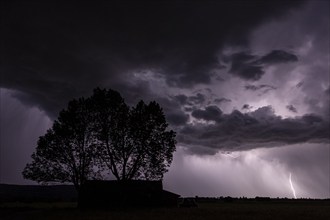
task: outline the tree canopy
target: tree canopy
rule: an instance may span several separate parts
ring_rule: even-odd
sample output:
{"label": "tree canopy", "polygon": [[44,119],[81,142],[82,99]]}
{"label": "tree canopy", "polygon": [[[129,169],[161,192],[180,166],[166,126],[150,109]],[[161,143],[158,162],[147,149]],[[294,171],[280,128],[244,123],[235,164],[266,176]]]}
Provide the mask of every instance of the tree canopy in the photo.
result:
{"label": "tree canopy", "polygon": [[61,111],[58,118],[50,129],[38,140],[36,151],[32,155],[32,162],[27,164],[23,172],[24,178],[44,183],[51,182],[72,182],[77,189],[88,179],[104,179],[109,172],[118,180],[142,179],[151,180],[161,180],[171,164],[175,147],[175,131],[169,130],[162,108],[155,102],[145,103],[141,101],[134,107],[129,107],[117,91],[96,88],[91,97],[70,101],[67,108]]}
{"label": "tree canopy", "polygon": [[30,179],[39,182],[72,182],[77,189],[85,180],[96,177],[98,173],[93,171],[94,140],[92,136],[93,132],[93,125],[89,107],[86,100],[82,98],[78,100],[73,100],[69,102],[67,109],[61,111],[57,120],[54,121],[52,128],[48,130],[44,136],[39,137],[36,150],[32,155],[32,162],[27,164],[23,172],[24,178]]}

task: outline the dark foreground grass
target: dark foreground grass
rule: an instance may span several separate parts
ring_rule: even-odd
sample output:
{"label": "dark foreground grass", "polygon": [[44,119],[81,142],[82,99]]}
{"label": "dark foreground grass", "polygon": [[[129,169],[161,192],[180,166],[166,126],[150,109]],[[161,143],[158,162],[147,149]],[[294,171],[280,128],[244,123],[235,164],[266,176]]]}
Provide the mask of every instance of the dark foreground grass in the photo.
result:
{"label": "dark foreground grass", "polygon": [[270,219],[288,219],[292,220],[317,219],[330,219],[330,201],[280,202],[263,202],[247,201],[249,202],[219,203],[201,203],[198,208],[170,208],[138,209],[131,209],[111,211],[101,210],[80,210],[75,208],[76,204],[72,203],[10,203],[0,204],[0,219],[52,219],[56,220],[65,219],[125,219],[136,220],[140,219],[146,220],[151,219],[170,220],[181,219],[179,220],[210,219]]}

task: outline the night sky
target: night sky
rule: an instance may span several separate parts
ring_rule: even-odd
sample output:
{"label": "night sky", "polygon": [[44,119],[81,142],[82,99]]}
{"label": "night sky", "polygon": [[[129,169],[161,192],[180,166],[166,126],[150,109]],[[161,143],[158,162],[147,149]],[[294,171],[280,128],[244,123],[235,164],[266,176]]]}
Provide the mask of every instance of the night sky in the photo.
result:
{"label": "night sky", "polygon": [[329,30],[329,0],[293,1],[229,1],[110,1],[70,3],[59,1],[3,1],[1,7],[0,145],[0,183],[23,184],[36,184],[23,178],[21,173],[35,148],[38,138],[51,126],[52,122],[71,99],[91,95],[94,87],[111,88],[120,92],[128,104],[134,105],[141,99],[147,101],[156,100],[163,108],[171,128],[177,132],[177,148],[171,168],[164,178],[164,188],[185,196],[248,196],[294,197],[290,179],[297,197],[330,198],[330,131]]}

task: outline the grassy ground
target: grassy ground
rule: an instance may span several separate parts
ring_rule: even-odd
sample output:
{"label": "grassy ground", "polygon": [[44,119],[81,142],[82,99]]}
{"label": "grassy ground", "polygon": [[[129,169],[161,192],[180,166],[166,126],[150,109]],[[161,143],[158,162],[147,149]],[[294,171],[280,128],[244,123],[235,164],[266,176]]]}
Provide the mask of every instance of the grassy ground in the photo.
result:
{"label": "grassy ground", "polygon": [[156,219],[173,220],[178,219],[183,220],[206,219],[224,219],[228,220],[235,219],[287,219],[303,220],[308,219],[330,219],[330,202],[328,201],[282,202],[261,202],[249,201],[247,202],[221,203],[201,203],[198,208],[161,208],[137,210],[137,209],[111,211],[91,210],[79,210],[75,208],[76,203],[6,203],[0,204],[0,218],[3,219],[87,219],[121,219],[140,220]]}

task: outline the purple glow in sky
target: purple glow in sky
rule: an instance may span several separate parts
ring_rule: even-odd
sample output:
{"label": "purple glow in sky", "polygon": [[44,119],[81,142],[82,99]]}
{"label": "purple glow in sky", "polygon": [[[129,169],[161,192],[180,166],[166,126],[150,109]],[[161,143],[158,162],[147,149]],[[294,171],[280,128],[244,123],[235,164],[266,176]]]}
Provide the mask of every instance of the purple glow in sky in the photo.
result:
{"label": "purple glow in sky", "polygon": [[71,99],[89,95],[96,86],[118,90],[129,104],[134,104],[141,99],[146,101],[155,100],[163,107],[171,128],[177,132],[177,148],[172,166],[164,178],[164,187],[184,196],[248,196],[294,197],[290,182],[291,180],[297,197],[330,198],[330,107],[330,51],[330,31],[329,1],[324,0],[308,1],[253,1],[159,1],[113,2],[102,5],[41,2],[8,2],[3,5],[3,23],[1,40],[0,117],[0,183],[29,184],[34,183],[23,179],[21,172],[35,149],[37,140],[52,124],[58,113]]}

